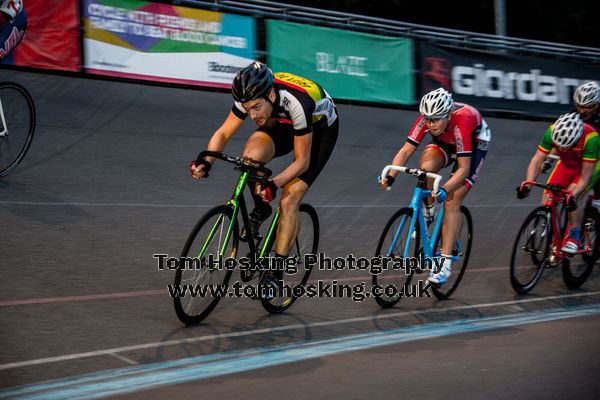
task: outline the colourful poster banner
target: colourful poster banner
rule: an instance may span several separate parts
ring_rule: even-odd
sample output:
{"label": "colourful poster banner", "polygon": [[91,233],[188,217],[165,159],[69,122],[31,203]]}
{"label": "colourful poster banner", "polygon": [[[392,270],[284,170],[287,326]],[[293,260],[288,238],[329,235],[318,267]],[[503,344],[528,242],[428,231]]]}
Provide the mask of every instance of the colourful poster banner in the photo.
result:
{"label": "colourful poster banner", "polygon": [[273,71],[289,72],[306,77],[319,83],[335,98],[375,102],[402,104],[414,104],[413,40],[376,35],[273,20],[268,20],[266,24],[268,63]]}
{"label": "colourful poster banner", "polygon": [[208,86],[229,87],[236,73],[255,59],[255,23],[254,18],[164,4],[133,0],[83,0],[84,33],[84,55],[86,71],[91,73]]}

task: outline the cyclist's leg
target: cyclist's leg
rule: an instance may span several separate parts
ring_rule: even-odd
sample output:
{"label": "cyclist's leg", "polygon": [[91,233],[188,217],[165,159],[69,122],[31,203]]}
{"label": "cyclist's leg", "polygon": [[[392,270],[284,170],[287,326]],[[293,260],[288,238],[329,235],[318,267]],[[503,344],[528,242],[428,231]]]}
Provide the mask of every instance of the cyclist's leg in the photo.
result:
{"label": "cyclist's leg", "polygon": [[[547,182],[548,184],[559,185],[567,189],[572,190],[576,183],[578,182],[580,174],[580,169],[570,169],[565,167],[564,163],[559,161],[552,174]],[[570,225],[570,231],[565,233],[573,238],[567,241],[572,243],[562,246],[561,250],[573,253],[577,251],[578,245],[580,228],[582,215],[580,215],[581,207],[579,207],[573,212],[568,213],[568,218]]]}
{"label": "cyclist's leg", "polygon": [[[569,179],[569,174],[566,175],[564,164],[559,160],[558,160],[548,178],[546,182],[548,184],[556,184],[560,185],[564,187],[568,187],[571,182]],[[541,205],[545,205],[547,202],[550,194],[548,190],[544,190],[542,196],[541,201]]]}
{"label": "cyclist's leg", "polygon": [[435,144],[431,142],[423,151],[419,160],[419,168],[427,171],[436,173],[440,171],[443,167],[447,166],[451,161],[450,157],[446,150]]}
{"label": "cyclist's leg", "polygon": [[259,130],[253,133],[248,140],[245,145],[242,155],[247,158],[264,163],[268,162],[275,156],[275,144],[271,137],[265,132]]}
{"label": "cyclist's leg", "polygon": [[[595,187],[600,177],[600,163],[596,162],[593,173],[588,183],[584,189],[577,197],[577,207],[575,211],[569,213],[569,217],[572,227],[580,228],[583,216],[583,210],[585,206],[587,199],[587,195],[590,190]],[[573,182],[569,187],[569,191],[573,189],[581,176],[577,176]]]}
{"label": "cyclist's leg", "polygon": [[298,225],[298,214],[301,201],[309,188],[317,178],[329,159],[336,144],[339,131],[339,121],[337,118],[331,126],[322,125],[318,125],[313,128],[313,138],[311,149],[310,163],[308,169],[297,178],[293,180],[284,187],[280,204],[281,216],[277,234],[276,251],[279,255],[283,255],[287,256],[296,237]]}
{"label": "cyclist's leg", "polygon": [[461,187],[449,193],[445,205],[445,212],[442,230],[443,243],[442,244],[442,254],[450,255],[452,253],[460,226],[461,215],[460,208],[464,199],[476,181],[483,165],[487,153],[488,143],[483,146],[479,146],[474,150],[472,154],[469,174],[465,179]]}
{"label": "cyclist's leg", "polygon": [[277,255],[284,256],[288,256],[296,236],[298,227],[298,215],[300,204],[309,187],[305,182],[298,178],[296,178],[284,186],[282,196],[280,202],[280,219],[277,231],[275,248]]}
{"label": "cyclist's leg", "polygon": [[[553,171],[547,181],[547,184],[554,185],[559,185],[567,189],[571,187],[571,189],[578,180],[580,174],[580,170],[576,169],[572,169],[568,168],[559,160],[556,165]],[[546,189],[544,192],[543,201],[548,201],[547,200],[548,196]],[[570,222],[573,223],[570,215],[569,217]],[[541,205],[547,204],[545,202]]]}
{"label": "cyclist's leg", "polygon": [[442,254],[450,255],[452,253],[458,231],[461,216],[460,213],[460,208],[464,199],[470,190],[470,186],[464,185],[448,194],[444,207],[444,218],[442,228],[442,236],[443,240],[442,247]]}
{"label": "cyclist's leg", "polygon": [[[419,160],[419,168],[427,171],[436,173],[446,166],[453,162],[447,150],[431,142],[424,150]],[[435,203],[433,198],[430,197],[423,199],[424,208],[423,210],[426,220],[431,221],[434,217],[434,211]],[[432,190],[433,184],[433,180],[428,178],[428,188]]]}
{"label": "cyclist's leg", "polygon": [[[265,164],[275,158],[289,153],[293,148],[293,139],[290,128],[281,124],[275,124],[265,127],[261,127],[251,135],[246,144],[242,155]],[[257,220],[259,224],[270,216],[272,210],[269,204],[263,200],[256,192],[256,184],[251,189],[253,199],[255,206],[253,212],[253,219]]]}

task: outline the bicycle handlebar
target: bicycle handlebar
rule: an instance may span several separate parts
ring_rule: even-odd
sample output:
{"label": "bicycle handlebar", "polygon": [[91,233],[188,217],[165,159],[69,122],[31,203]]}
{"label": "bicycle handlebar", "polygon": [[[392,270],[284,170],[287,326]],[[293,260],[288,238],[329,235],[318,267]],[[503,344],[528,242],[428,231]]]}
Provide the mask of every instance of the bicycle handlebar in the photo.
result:
{"label": "bicycle handlebar", "polygon": [[569,193],[563,186],[555,184],[543,184],[533,181],[523,181],[520,186],[520,190],[522,190],[524,186],[524,185],[528,184],[539,187],[543,189],[548,190],[554,194],[555,195],[570,195],[570,191]]}
{"label": "bicycle handlebar", "polygon": [[272,171],[255,161],[241,157],[235,157],[224,154],[219,152],[207,151],[201,151],[197,157],[196,162],[198,163],[205,157],[211,157],[232,163],[244,170],[244,169],[256,171],[265,174],[265,180],[272,175]]}
{"label": "bicycle handlebar", "polygon": [[[382,171],[381,176],[383,180],[387,175],[390,170],[394,170],[400,172],[415,176],[416,177],[427,176],[425,177],[434,179],[433,189],[433,193],[435,193],[439,187],[439,184],[442,178],[441,175],[430,172],[425,171],[415,168],[409,168],[401,166],[387,165]],[[389,187],[385,190],[390,190],[391,188]]]}

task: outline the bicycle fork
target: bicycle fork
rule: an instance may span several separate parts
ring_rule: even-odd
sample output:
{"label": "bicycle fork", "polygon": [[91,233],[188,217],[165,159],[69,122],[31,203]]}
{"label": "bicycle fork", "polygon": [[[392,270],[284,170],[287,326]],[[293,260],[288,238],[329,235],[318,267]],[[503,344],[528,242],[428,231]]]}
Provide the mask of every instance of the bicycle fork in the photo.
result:
{"label": "bicycle fork", "polygon": [[8,130],[4,115],[2,102],[0,98],[0,119],[1,125],[0,130],[0,137],[3,137],[8,136]]}

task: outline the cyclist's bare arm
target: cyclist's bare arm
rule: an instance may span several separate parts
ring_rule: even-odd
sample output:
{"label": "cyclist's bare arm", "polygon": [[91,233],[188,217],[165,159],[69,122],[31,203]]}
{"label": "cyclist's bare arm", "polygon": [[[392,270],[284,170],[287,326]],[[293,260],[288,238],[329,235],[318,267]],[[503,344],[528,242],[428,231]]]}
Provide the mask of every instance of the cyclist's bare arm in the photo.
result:
{"label": "cyclist's bare arm", "polygon": [[576,197],[581,194],[582,194],[593,174],[595,166],[595,163],[591,162],[583,162],[580,179],[579,180],[571,192],[572,196]]}
{"label": "cyclist's bare arm", "polygon": [[535,154],[532,158],[528,167],[527,171],[526,180],[531,181],[535,181],[539,174],[540,168],[546,157],[546,154],[538,150],[537,150]]}
{"label": "cyclist's bare arm", "polygon": [[237,130],[240,128],[244,121],[244,120],[239,118],[231,111],[223,123],[215,132],[212,136],[208,143],[207,150],[211,151],[220,152],[224,150],[226,144]]}
{"label": "cyclist's bare arm", "polygon": [[[215,131],[208,143],[207,150],[217,152],[222,152],[224,149],[226,144],[243,123],[245,121],[235,116],[234,112],[230,112],[223,124]],[[192,175],[196,180],[204,175],[203,169],[205,165],[191,166]],[[210,162],[215,160],[211,157],[207,157],[206,160]]]}
{"label": "cyclist's bare arm", "polygon": [[456,163],[457,161],[457,168],[452,176],[442,187],[449,193],[461,187],[462,187],[464,181],[468,176],[470,171],[471,157],[458,157]]}

